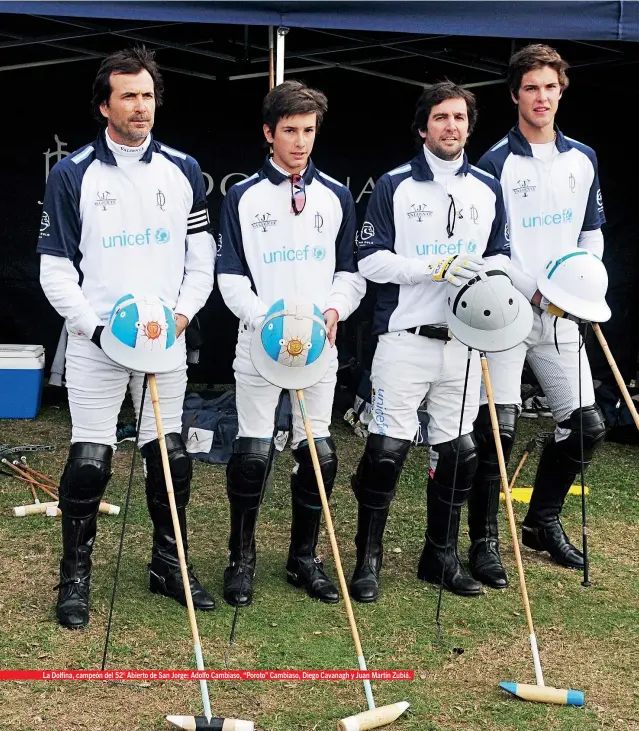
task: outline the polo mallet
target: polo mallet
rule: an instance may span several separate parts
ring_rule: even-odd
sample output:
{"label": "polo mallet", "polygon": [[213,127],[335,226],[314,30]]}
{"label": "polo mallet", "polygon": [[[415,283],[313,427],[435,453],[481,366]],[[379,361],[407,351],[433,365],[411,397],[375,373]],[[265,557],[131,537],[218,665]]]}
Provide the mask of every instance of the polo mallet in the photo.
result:
{"label": "polo mallet", "polygon": [[[201,671],[205,670],[189,580],[188,573],[173,486],[160,409],[156,378],[155,374],[148,374],[148,382],[154,413],[164,474],[175,537],[182,579],[184,587],[189,621],[192,634],[197,669]],[[166,717],[168,722],[182,729],[204,731],[253,731],[254,725],[252,721],[234,719],[212,718],[208,689],[206,680],[199,680],[205,716],[184,716],[170,715]]]}
{"label": "polo mallet", "polygon": [[453,483],[450,500],[446,538],[446,545],[439,588],[436,616],[437,636],[441,640],[441,627],[440,618],[443,595],[443,587],[446,564],[452,519],[452,512],[456,487],[457,474],[463,424],[465,406],[472,353],[472,349],[468,347],[466,369],[462,396],[461,411],[459,425],[454,469],[453,474]]}
{"label": "polo mallet", "polygon": [[625,383],[601,329],[598,323],[592,322],[592,327],[605,355],[607,361],[613,373],[615,379],[638,430],[639,430],[639,415]]}
{"label": "polo mallet", "polygon": [[[45,514],[48,516],[60,516],[62,512],[58,505],[57,498],[54,502],[41,502],[20,506],[13,507],[15,517],[25,517],[30,515]],[[119,506],[111,504],[101,501],[99,507],[99,512],[108,515],[118,515],[120,511]]]}
{"label": "polo mallet", "polygon": [[[306,411],[303,390],[299,388],[296,393],[299,404],[321,500],[323,513],[338,574],[340,587],[346,611],[358,658],[359,670],[367,671],[366,664],[342,566],[325,489],[310,422]],[[404,713],[410,704],[404,701],[376,708],[369,679],[365,679],[363,683],[369,710],[340,720],[338,724],[339,731],[365,731],[383,726],[391,723]]]}
{"label": "polo mallet", "polygon": [[499,687],[522,699],[537,702],[579,706],[584,705],[584,695],[582,691],[552,688],[545,685],[532,617],[519,545],[517,531],[508,481],[497,416],[486,356],[484,352],[480,352],[482,371],[499,465],[502,488],[504,493],[509,525],[511,533],[521,592],[529,634],[529,639],[533,658],[536,680],[536,684],[525,684],[513,682],[501,682]]}
{"label": "polo mallet", "polygon": [[588,322],[586,322],[584,328],[585,332],[583,337],[579,327],[578,360],[578,382],[580,429],[580,470],[581,492],[582,522],[582,551],[584,564],[582,585],[586,588],[591,586],[589,579],[589,564],[587,534],[586,509],[585,484],[584,447],[583,422],[582,399],[582,349],[585,344],[585,335],[587,331]]}

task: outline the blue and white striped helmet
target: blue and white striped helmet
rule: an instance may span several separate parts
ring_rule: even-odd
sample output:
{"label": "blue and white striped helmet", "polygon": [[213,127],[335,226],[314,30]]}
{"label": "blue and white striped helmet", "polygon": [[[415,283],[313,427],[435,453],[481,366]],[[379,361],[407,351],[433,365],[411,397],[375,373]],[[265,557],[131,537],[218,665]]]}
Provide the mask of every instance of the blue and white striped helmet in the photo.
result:
{"label": "blue and white striped helmet", "polygon": [[330,364],[330,349],[326,341],[326,330],[324,317],[318,306],[307,300],[296,298],[282,298],[275,302],[268,310],[261,325],[257,328],[252,337],[250,350],[252,362],[260,375],[272,384],[284,389],[304,389],[316,384],[326,375]]}
{"label": "blue and white striped helmet", "polygon": [[166,301],[156,295],[150,294],[126,294],[115,303],[107,325],[102,332],[100,342],[105,354],[115,362],[130,370],[152,374],[172,371],[181,366],[185,358],[184,347],[176,341],[176,326],[172,310]]}

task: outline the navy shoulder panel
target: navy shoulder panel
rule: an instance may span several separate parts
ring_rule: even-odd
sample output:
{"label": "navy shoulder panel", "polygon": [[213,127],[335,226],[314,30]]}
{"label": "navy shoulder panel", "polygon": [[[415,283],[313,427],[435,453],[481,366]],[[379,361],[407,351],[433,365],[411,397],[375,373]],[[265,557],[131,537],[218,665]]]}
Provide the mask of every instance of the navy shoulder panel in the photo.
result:
{"label": "navy shoulder panel", "polygon": [[511,152],[509,144],[508,136],[506,136],[487,151],[480,159],[477,164],[477,167],[487,172],[499,180],[501,176],[505,162]]}

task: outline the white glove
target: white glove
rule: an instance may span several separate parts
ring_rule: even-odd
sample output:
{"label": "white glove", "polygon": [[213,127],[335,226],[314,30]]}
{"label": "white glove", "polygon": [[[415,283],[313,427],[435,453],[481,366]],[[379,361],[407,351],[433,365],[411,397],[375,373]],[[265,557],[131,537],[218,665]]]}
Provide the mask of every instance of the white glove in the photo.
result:
{"label": "white glove", "polygon": [[485,263],[482,258],[468,254],[457,255],[434,261],[428,265],[428,270],[431,280],[435,282],[447,281],[455,286],[460,287],[469,280],[474,278],[484,267]]}
{"label": "white glove", "polygon": [[578,323],[584,322],[583,320],[563,310],[550,302],[547,298],[542,295],[540,303],[540,307],[542,310],[547,312],[551,315],[572,321]]}

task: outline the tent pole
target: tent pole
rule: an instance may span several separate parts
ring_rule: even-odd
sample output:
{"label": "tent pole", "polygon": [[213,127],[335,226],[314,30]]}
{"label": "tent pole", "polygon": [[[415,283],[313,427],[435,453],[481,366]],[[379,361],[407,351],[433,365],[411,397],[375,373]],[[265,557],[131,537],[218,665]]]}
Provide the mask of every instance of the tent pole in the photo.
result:
{"label": "tent pole", "polygon": [[273,89],[275,84],[274,73],[274,29],[272,25],[268,29],[269,65],[269,91]]}
{"label": "tent pole", "polygon": [[277,44],[276,67],[275,85],[279,85],[283,82],[284,78],[285,48],[285,37],[290,28],[281,26],[277,30]]}

